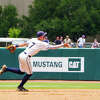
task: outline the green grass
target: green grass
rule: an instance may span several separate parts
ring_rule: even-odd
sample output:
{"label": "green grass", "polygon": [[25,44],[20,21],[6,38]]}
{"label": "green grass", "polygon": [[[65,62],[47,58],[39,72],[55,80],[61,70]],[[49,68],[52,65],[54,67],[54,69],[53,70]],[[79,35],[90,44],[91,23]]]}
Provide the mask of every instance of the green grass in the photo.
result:
{"label": "green grass", "polygon": [[[74,82],[76,83],[72,82],[70,82],[66,83],[68,82],[64,83],[66,82],[62,83],[58,83],[60,82],[56,83],[42,82],[27,82],[25,85],[26,88],[31,89],[100,89],[100,83],[82,83]],[[19,83],[17,82],[18,83],[14,82],[0,82],[0,89],[16,89],[16,87],[17,87]]]}

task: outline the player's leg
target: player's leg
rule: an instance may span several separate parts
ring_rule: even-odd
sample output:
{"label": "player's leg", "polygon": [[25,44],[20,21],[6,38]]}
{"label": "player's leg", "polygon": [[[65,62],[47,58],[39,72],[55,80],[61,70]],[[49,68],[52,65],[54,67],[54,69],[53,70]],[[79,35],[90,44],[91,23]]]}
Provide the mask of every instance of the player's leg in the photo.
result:
{"label": "player's leg", "polygon": [[24,74],[24,72],[21,72],[19,68],[9,68],[5,65],[3,65],[0,71],[0,74],[3,74],[5,72],[11,72],[19,74]]}
{"label": "player's leg", "polygon": [[7,65],[3,65],[0,70],[0,75],[4,73],[5,72],[7,67],[5,66]]}
{"label": "player's leg", "polygon": [[18,87],[18,91],[29,91],[23,87],[24,85],[29,79],[32,75],[33,74],[26,74],[23,78],[19,86]]}
{"label": "player's leg", "polygon": [[19,74],[25,74],[25,72],[21,72],[19,68],[9,68],[7,67],[6,71],[7,71]]}
{"label": "player's leg", "polygon": [[[19,69],[19,68],[13,68],[11,67],[10,68],[5,65],[2,66],[1,70],[0,70],[0,74],[3,74],[5,72],[9,71],[9,72],[17,73],[17,74],[24,74],[24,71]],[[24,68],[24,65],[23,65],[23,59],[22,58],[24,57],[23,53],[22,53],[19,55],[19,59],[18,60],[19,60],[19,63],[20,65],[23,65]],[[21,59],[22,59],[22,60]],[[25,61],[24,61],[25,62]]]}
{"label": "player's leg", "polygon": [[27,72],[26,73],[26,74],[23,78],[19,86],[18,87],[18,91],[28,91],[28,90],[24,88],[24,84],[28,81],[32,74],[32,67],[30,61],[30,57],[29,57],[25,55],[21,56],[19,56],[19,62],[21,71]]}

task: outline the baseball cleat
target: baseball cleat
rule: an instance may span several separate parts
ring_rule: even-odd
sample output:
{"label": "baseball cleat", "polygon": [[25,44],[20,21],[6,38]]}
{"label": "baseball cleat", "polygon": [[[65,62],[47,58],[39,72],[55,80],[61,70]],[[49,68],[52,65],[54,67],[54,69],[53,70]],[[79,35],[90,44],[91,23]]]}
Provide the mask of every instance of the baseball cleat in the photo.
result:
{"label": "baseball cleat", "polygon": [[6,70],[7,66],[5,65],[3,65],[0,71],[0,75],[4,73]]}
{"label": "baseball cleat", "polygon": [[18,86],[17,91],[22,92],[28,92],[30,90],[28,90],[23,87],[19,87]]}

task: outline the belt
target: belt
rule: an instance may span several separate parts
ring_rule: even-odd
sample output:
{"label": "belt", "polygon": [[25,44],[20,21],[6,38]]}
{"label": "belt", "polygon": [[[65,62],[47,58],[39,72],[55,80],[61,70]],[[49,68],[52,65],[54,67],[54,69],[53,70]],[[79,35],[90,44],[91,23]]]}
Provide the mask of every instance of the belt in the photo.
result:
{"label": "belt", "polygon": [[[28,57],[31,57],[31,55],[28,55]],[[25,51],[24,54],[27,54]]]}

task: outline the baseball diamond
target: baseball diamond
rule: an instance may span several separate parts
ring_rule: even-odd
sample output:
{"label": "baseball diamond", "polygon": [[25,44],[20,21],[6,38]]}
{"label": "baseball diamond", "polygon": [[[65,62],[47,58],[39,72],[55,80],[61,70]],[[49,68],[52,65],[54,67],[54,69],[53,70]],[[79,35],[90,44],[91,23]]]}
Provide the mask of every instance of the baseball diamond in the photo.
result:
{"label": "baseball diamond", "polygon": [[22,99],[26,100],[30,99],[31,100],[35,99],[36,100],[52,100],[50,99],[55,100],[100,100],[100,88],[99,86],[100,82],[94,81],[66,81],[58,80],[60,81],[54,80],[32,80],[25,84],[25,87],[29,89],[29,92],[20,92],[16,91],[16,88],[18,84],[21,81],[15,80],[16,81],[8,80],[10,81],[6,80],[4,81],[5,80],[1,81],[0,82],[0,100],[24,100]]}

